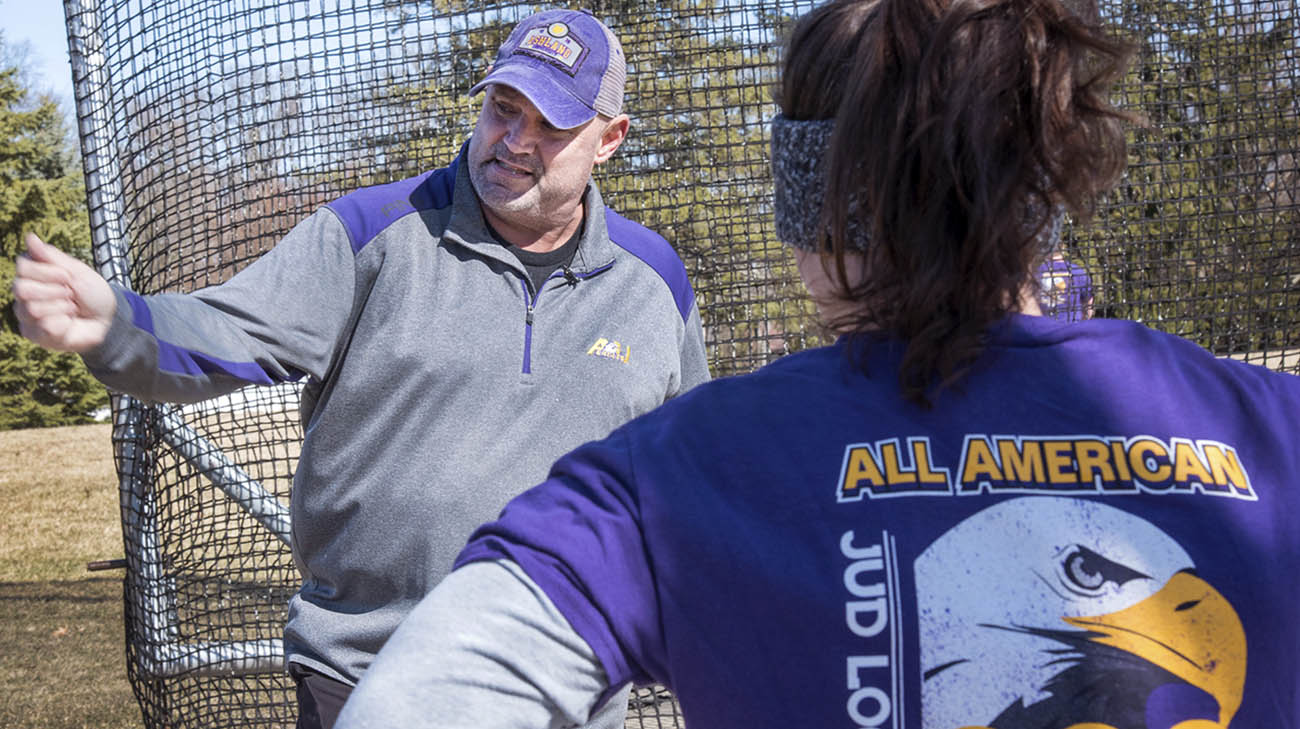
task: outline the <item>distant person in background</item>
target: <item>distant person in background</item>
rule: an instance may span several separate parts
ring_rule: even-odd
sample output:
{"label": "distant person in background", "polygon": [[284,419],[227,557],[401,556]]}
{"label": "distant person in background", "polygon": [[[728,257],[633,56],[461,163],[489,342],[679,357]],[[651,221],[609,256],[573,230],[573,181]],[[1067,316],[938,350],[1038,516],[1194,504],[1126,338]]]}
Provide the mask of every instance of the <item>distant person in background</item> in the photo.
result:
{"label": "distant person in background", "polygon": [[1085,268],[1066,259],[1058,249],[1039,267],[1039,278],[1041,293],[1040,305],[1044,316],[1067,322],[1076,322],[1092,318],[1094,311],[1094,296],[1091,276]]}
{"label": "distant person in background", "polygon": [[1128,48],[1107,34],[1087,4],[1050,0],[842,0],[821,5],[798,21],[787,48],[772,139],[777,235],[797,249],[800,274],[843,336],[832,346],[790,354],[754,373],[708,383],[559,460],[544,483],[518,497],[473,536],[453,571],[394,634],[340,715],[340,728],[554,728],[580,722],[625,683],[662,682],[680,698],[686,726],[701,729],[827,728],[1198,729],[1300,727],[1296,680],[1300,562],[1300,378],[1213,356],[1195,344],[1129,321],[1098,318],[1063,327],[1039,314],[1037,270],[1054,245],[1060,209],[1083,221],[1099,195],[1118,182],[1126,159],[1122,115],[1106,102],[1110,83],[1122,75]]}
{"label": "distant person in background", "polygon": [[[349,692],[402,617],[450,570],[455,555],[475,526],[497,515],[508,499],[541,479],[555,458],[709,379],[700,318],[684,266],[665,239],[607,208],[591,178],[593,168],[612,157],[630,130],[623,106],[625,62],[618,38],[595,17],[580,11],[548,10],[519,22],[474,92],[485,94],[473,136],[449,166],[411,179],[352,192],[302,221],[268,253],[222,285],[185,295],[142,296],[107,283],[96,272],[29,235],[28,254],[17,261],[14,307],[24,335],[51,349],[81,352],[91,371],[111,388],[151,401],[197,401],[243,386],[306,378],[300,412],[305,436],[292,490],[293,555],[304,582],[290,603],[285,638],[288,669],[298,683],[299,729],[329,728]],[[622,726],[625,694],[594,718],[594,726]]]}

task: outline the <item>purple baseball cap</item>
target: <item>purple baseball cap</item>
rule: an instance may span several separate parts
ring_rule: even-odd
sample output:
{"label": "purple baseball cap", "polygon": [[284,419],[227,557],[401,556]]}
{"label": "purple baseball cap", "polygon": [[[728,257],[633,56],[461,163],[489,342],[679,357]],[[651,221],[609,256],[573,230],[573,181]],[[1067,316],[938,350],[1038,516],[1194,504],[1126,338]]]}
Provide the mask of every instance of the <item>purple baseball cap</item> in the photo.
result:
{"label": "purple baseball cap", "polygon": [[620,42],[605,25],[585,11],[554,9],[537,13],[520,22],[500,49],[487,75],[470,90],[470,95],[476,95],[489,84],[500,84],[511,87],[525,96],[554,127],[567,130],[587,122],[599,113],[611,117],[619,115],[622,107],[626,69],[623,51]]}
{"label": "purple baseball cap", "polygon": [[1044,316],[1068,322],[1083,321],[1091,316],[1089,308],[1094,296],[1091,276],[1083,266],[1055,257],[1044,262],[1038,269],[1040,284],[1041,298],[1040,302]]}

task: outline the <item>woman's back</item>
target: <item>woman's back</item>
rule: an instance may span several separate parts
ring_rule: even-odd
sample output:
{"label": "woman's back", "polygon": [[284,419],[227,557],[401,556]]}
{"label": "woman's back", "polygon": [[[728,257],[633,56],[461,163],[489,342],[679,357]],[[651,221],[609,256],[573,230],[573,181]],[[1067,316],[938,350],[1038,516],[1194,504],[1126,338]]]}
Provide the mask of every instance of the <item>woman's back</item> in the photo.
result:
{"label": "woman's back", "polygon": [[469,548],[516,560],[562,609],[573,626],[596,651],[612,680],[656,680],[676,689],[689,721],[709,727],[797,726],[1034,727],[1172,727],[1197,718],[1218,726],[1284,726],[1296,712],[1293,675],[1300,579],[1286,567],[1300,558],[1300,533],[1292,523],[1300,498],[1292,483],[1300,469],[1300,379],[1213,357],[1187,342],[1127,322],[1102,321],[1064,326],[1036,317],[1015,317],[995,330],[988,349],[963,382],[928,409],[902,400],[893,377],[901,348],[884,337],[865,343],[867,376],[845,364],[844,345],[790,356],[753,375],[714,382],[559,462],[551,480],[517,502]]}

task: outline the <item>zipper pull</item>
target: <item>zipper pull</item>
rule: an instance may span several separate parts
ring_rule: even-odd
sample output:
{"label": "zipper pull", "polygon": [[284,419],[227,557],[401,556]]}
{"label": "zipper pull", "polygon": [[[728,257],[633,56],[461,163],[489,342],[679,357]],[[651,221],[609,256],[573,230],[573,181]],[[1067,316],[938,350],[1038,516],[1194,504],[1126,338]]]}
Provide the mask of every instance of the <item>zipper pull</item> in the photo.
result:
{"label": "zipper pull", "polygon": [[575,286],[579,279],[573,272],[569,266],[566,265],[562,267],[564,277],[567,283],[571,286]]}
{"label": "zipper pull", "polygon": [[526,325],[531,326],[533,325],[534,319],[533,306],[529,305],[526,311]]}

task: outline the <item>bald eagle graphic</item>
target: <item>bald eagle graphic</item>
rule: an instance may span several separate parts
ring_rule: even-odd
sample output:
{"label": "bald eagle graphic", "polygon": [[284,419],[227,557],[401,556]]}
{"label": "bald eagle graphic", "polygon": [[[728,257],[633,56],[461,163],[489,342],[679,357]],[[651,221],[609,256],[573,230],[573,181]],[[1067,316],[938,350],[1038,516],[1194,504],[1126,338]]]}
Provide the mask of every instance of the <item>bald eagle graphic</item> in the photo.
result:
{"label": "bald eagle graphic", "polygon": [[925,729],[1226,729],[1240,705],[1246,672],[1246,635],[1235,610],[1219,592],[1196,574],[1190,557],[1175,541],[1147,521],[1099,502],[1068,498],[1030,497],[1001,502],[970,517],[933,542],[915,561],[922,667],[922,724]]}

